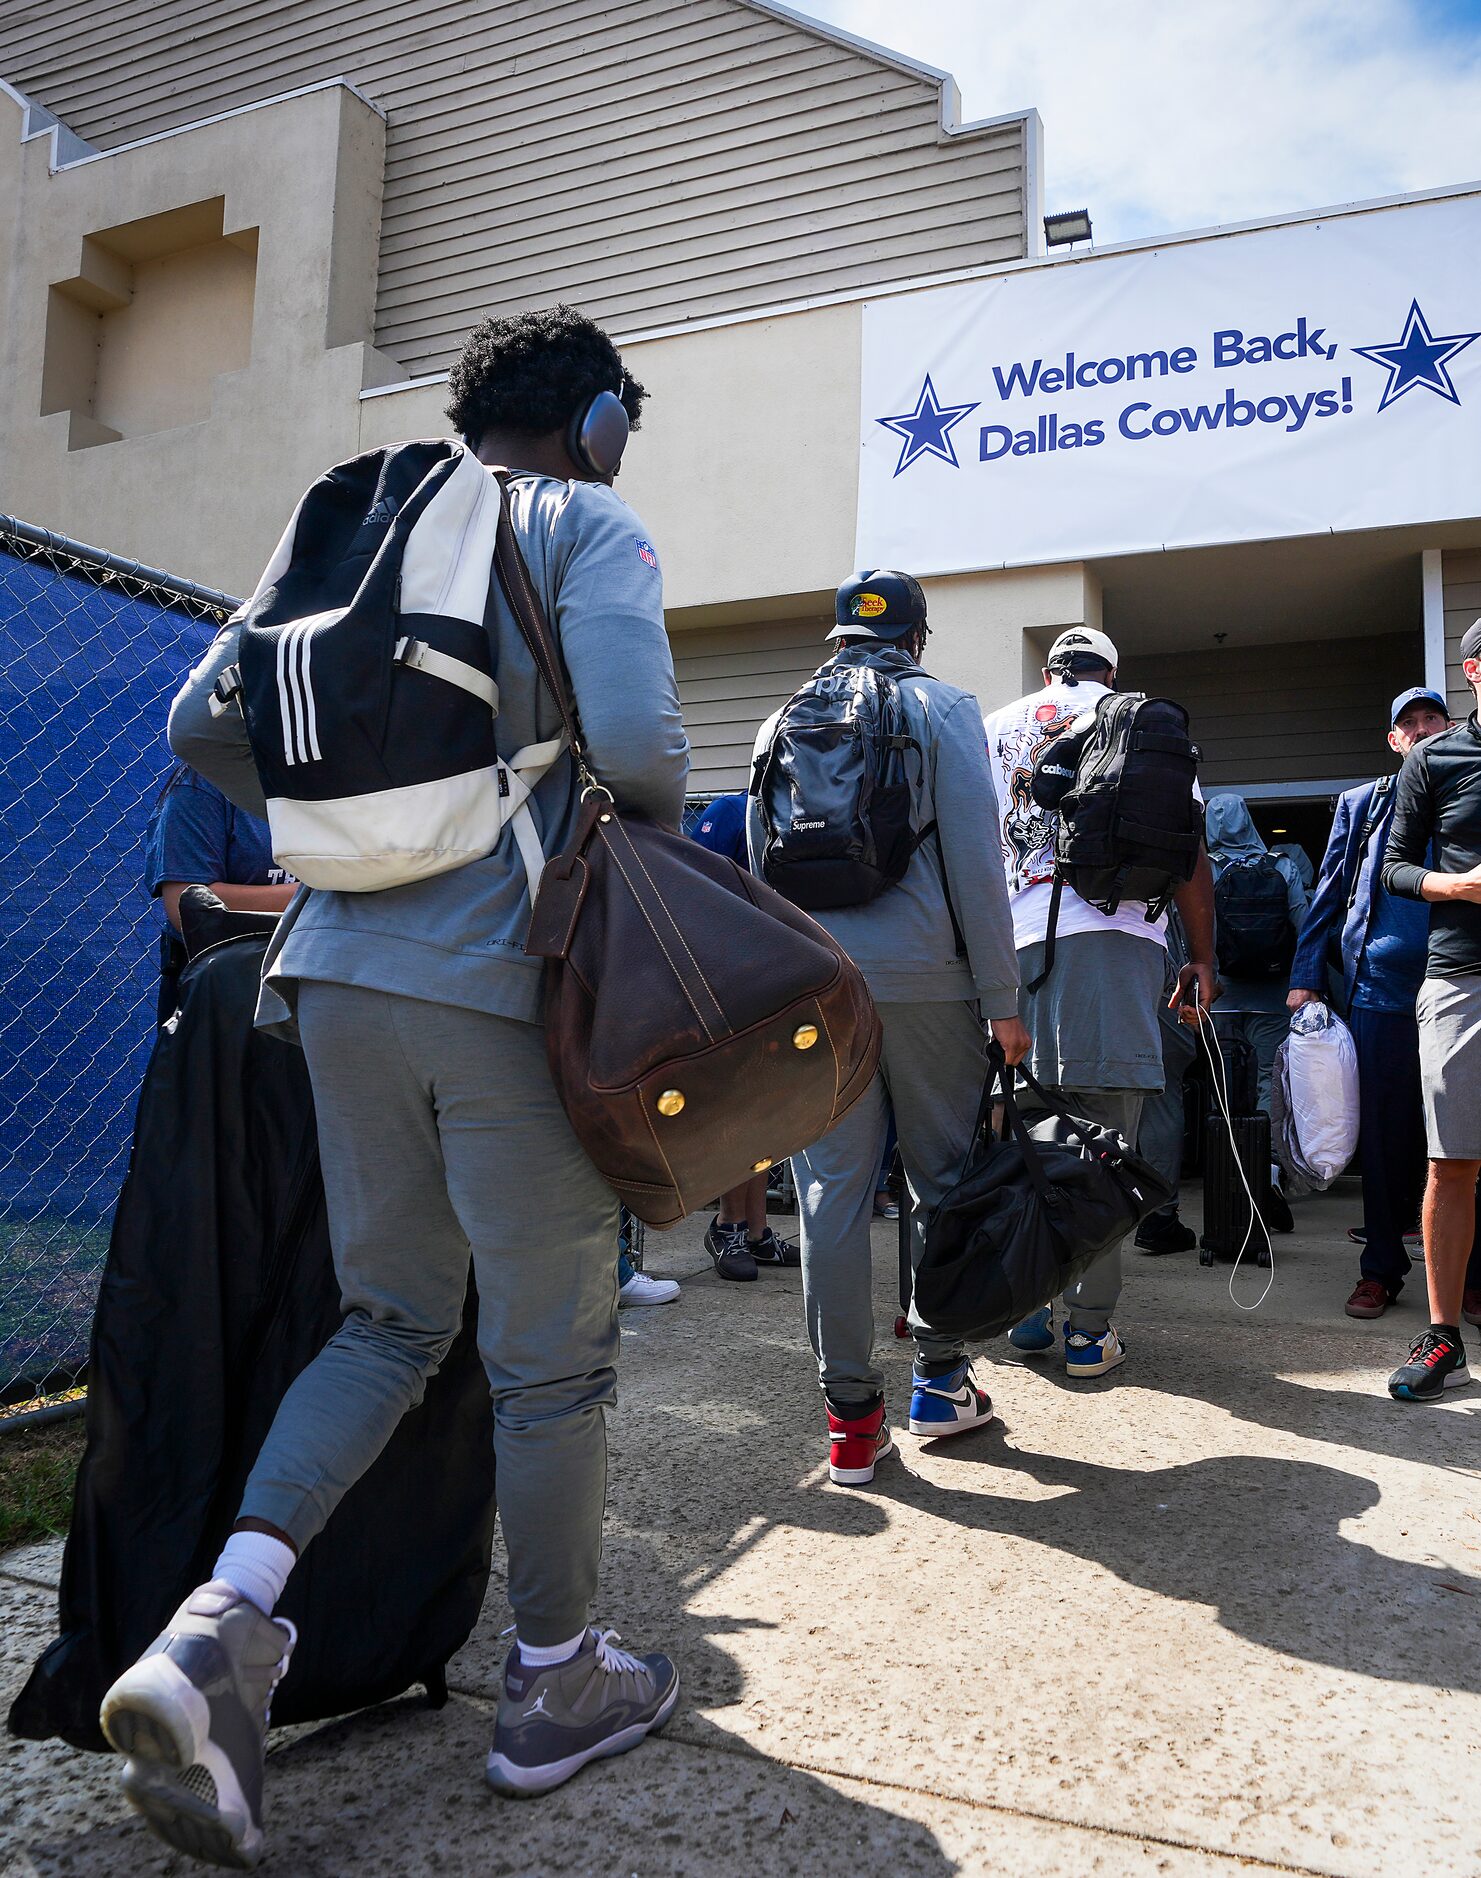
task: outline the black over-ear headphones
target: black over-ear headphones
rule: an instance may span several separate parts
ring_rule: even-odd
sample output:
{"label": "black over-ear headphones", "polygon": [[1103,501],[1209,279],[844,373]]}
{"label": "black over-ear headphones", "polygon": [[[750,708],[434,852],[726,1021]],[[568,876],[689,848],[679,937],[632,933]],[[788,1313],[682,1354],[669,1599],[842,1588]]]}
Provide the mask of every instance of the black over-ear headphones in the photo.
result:
{"label": "black over-ear headphones", "polygon": [[606,478],[616,474],[630,435],[630,420],[621,400],[612,390],[602,390],[575,411],[567,428],[566,447],[571,459],[595,476]]}

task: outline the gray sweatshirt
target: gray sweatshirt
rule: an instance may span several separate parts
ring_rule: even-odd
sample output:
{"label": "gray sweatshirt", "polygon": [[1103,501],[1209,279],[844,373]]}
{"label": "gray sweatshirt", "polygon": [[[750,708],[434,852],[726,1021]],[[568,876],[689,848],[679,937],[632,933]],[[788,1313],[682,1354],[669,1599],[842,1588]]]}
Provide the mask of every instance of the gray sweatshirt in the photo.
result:
{"label": "gray sweatshirt", "polygon": [[[661,574],[641,522],[614,491],[602,485],[522,475],[509,490],[515,533],[565,658],[593,772],[623,807],[675,827],[681,815],[689,759],[663,617]],[[489,857],[439,877],[375,892],[298,891],[269,949],[257,1022],[290,1035],[298,979],[351,984],[532,1022],[539,1021],[543,962],[523,953],[530,915],[527,880],[510,827]],[[176,755],[219,787],[238,806],[261,816],[266,808],[241,717],[235,709],[213,718],[206,702],[218,675],[236,661],[239,626],[229,623],[189,677],[170,710],[169,741]],[[501,699],[495,739],[502,758],[560,733],[559,712],[537,675],[516,620],[500,592],[491,653]],[[579,808],[574,766],[564,754],[534,791],[530,807],[547,857],[562,851]]]}
{"label": "gray sweatshirt", "polygon": [[[919,845],[902,880],[865,905],[813,913],[854,958],[878,1002],[933,1002],[980,999],[984,1017],[1004,1020],[1018,1015],[1018,968],[1005,875],[995,836],[996,810],[978,703],[971,694],[922,674],[900,682],[901,704],[911,732],[925,753],[924,774],[914,811],[917,829],[937,820],[939,835]],[[765,834],[757,798],[748,799],[748,842],[753,870],[759,874]],[[780,712],[763,724],[755,747],[757,756],[770,747]],[[847,648],[836,656],[850,662],[877,656],[879,649]],[[967,951],[959,957],[950,912],[954,909]]]}

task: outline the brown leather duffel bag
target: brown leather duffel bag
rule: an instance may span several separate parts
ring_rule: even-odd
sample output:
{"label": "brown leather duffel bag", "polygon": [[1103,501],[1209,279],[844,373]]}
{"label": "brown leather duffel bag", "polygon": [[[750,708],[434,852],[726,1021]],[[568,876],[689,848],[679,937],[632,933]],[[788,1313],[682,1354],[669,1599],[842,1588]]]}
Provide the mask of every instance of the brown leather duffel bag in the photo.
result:
{"label": "brown leather duffel bag", "polygon": [[509,524],[506,492],[496,555],[497,572],[545,683],[559,704],[585,794],[582,814],[568,850],[545,865],[526,950],[546,960],[545,1018],[552,1075],[576,1134],[598,1169],[637,1218],[656,1228],[670,1227],[759,1171],[822,1138],[868,1088],[879,1061],[880,1023],[859,969],[825,929],[733,862],[643,818],[622,814],[590,774],[560,656]]}

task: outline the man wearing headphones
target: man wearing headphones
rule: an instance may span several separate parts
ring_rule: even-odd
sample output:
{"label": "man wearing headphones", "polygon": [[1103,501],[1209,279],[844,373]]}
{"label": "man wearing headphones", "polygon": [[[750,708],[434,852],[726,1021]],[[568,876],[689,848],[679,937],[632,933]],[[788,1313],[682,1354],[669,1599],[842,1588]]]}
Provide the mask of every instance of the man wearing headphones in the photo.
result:
{"label": "man wearing headphones", "polygon": [[[340,1330],[284,1397],[245,1490],[239,1518],[211,1577],[104,1699],[103,1727],[128,1760],[124,1790],[162,1838],[221,1864],[256,1865],[262,1845],[260,1797],[268,1703],[296,1639],[272,1613],[296,1560],[422,1395],[461,1323],[471,1253],[479,1293],[479,1343],[493,1391],[498,1494],[517,1637],[507,1659],[487,1777],[504,1794],[545,1793],[593,1758],[630,1748],[673,1712],[679,1679],[667,1657],[629,1655],[587,1624],[598,1577],[606,1477],[605,1413],[615,1397],[617,1201],[578,1145],[551,1082],[541,1021],[541,962],[524,955],[530,912],[526,871],[509,837],[481,861],[381,892],[301,891],[283,920],[281,946],[269,963],[258,1022],[296,1025],[312,1075],[332,1244],[346,1312]],[[604,333],[573,308],[488,320],[470,335],[451,373],[448,415],[481,464],[508,467],[514,533],[564,655],[593,773],[621,807],[678,826],[689,757],[664,624],[658,559],[639,520],[609,487],[645,395]],[[188,680],[171,713],[171,746],[245,809],[265,807],[240,716],[209,711],[211,687],[236,658],[238,629],[229,626]],[[504,753],[557,736],[561,720],[498,586],[487,620],[499,690],[498,747]],[[580,807],[576,769],[563,755],[536,786],[531,805],[547,858],[566,846]]]}

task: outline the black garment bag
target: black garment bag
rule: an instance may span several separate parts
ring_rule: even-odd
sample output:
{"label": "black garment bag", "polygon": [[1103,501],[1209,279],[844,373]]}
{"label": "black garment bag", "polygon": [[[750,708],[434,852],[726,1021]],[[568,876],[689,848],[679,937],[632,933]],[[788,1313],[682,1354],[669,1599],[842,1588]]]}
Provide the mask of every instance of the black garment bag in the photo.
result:
{"label": "black garment bag", "polygon": [[[1024,1120],[1000,1046],[989,1047],[989,1069],[971,1145],[960,1180],[931,1211],[915,1288],[916,1313],[930,1327],[952,1337],[990,1338],[1004,1333],[1080,1278],[1100,1254],[1173,1198],[1173,1191],[1115,1130],[1071,1117],[1022,1067],[1017,1072],[1047,1114],[1033,1123]],[[1002,1133],[992,1130],[993,1103],[1003,1105]]]}
{"label": "black garment bag", "polygon": [[[181,976],[179,1010],[160,1032],[139,1099],[130,1171],[118,1205],[93,1327],[84,1453],[61,1577],[59,1636],[42,1655],[9,1713],[11,1734],[102,1750],[97,1709],[108,1685],[160,1632],[179,1603],[210,1571],[237,1512],[243,1485],[284,1392],[342,1321],[328,1239],[309,1078],[301,1052],[252,1028],[265,941],[248,936],[215,941]],[[486,1588],[494,1517],[492,1422],[488,1385],[475,1346],[476,1301],[470,1288],[462,1329],[438,1376],[294,1570],[279,1612],[297,1624],[301,1638],[273,1704],[273,1724],[313,1721],[386,1700],[421,1682],[435,1704],[445,1698],[444,1666],[473,1630]]]}

